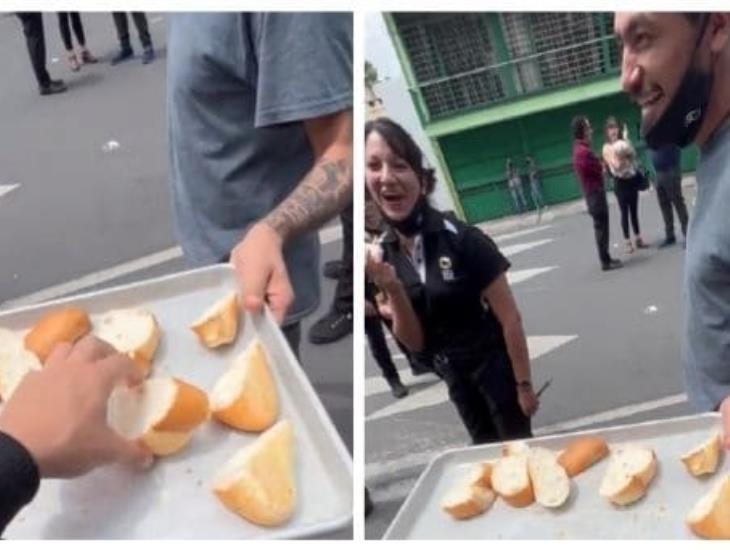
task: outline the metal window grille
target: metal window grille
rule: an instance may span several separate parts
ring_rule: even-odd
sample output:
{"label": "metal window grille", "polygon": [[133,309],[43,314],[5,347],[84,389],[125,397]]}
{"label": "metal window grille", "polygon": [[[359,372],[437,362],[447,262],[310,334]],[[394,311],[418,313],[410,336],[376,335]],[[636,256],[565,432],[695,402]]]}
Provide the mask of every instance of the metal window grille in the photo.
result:
{"label": "metal window grille", "polygon": [[[393,18],[410,62],[420,91],[431,117],[435,118],[486,105],[508,98],[547,89],[570,85],[615,72],[620,64],[619,53],[612,36],[612,16],[607,13],[503,13],[499,14],[453,13],[427,14],[423,13],[393,14]],[[488,17],[498,17],[498,31],[490,31]],[[497,55],[502,43],[502,59]]]}

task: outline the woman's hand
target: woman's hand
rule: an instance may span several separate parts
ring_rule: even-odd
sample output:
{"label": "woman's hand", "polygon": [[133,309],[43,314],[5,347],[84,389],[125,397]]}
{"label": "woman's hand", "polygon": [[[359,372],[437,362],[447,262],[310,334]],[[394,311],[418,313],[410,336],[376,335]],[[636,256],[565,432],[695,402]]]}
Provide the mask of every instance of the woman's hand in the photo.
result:
{"label": "woman's hand", "polygon": [[401,283],[393,266],[390,264],[374,257],[368,253],[366,260],[366,273],[369,279],[376,285],[387,293],[397,290]]}
{"label": "woman's hand", "polygon": [[537,411],[539,407],[539,399],[531,386],[518,386],[517,389],[518,397],[518,401],[521,409],[524,414],[529,417],[533,416]]}

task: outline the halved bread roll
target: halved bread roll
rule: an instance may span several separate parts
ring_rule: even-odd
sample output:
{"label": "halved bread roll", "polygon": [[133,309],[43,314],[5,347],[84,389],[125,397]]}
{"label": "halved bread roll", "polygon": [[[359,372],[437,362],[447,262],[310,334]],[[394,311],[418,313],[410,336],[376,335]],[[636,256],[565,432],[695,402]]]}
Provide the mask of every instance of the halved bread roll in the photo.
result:
{"label": "halved bread roll", "polygon": [[108,424],[124,438],[141,442],[155,455],[162,456],[172,454],[182,449],[192,437],[193,431],[209,417],[208,399],[206,394],[198,388],[175,378],[164,377],[148,379],[139,386],[132,388],[120,385],[113,391],[108,404]]}
{"label": "halved bread roll", "polygon": [[214,304],[199,318],[190,326],[191,330],[196,334],[200,342],[205,346],[209,348],[213,348],[233,342],[237,335],[239,323],[239,311],[236,292],[231,292]]}
{"label": "halved bread roll", "polygon": [[142,308],[122,309],[112,310],[95,319],[94,328],[94,335],[110,344],[119,352],[127,355],[144,374],[148,375],[151,369],[152,361],[160,340],[160,332],[158,324],[153,314]]}
{"label": "halved bread roll", "polygon": [[610,461],[599,490],[600,495],[617,505],[626,505],[636,501],[645,495],[651,482],[655,476],[657,465],[656,456],[652,450],[632,445],[617,447],[612,450]]}
{"label": "halved bread roll", "polygon": [[722,442],[721,434],[717,432],[708,440],[690,451],[681,457],[682,461],[690,474],[696,477],[716,472],[721,452]]}
{"label": "halved bread roll", "polygon": [[502,446],[501,451],[502,456],[519,455],[525,455],[529,453],[530,448],[528,444],[524,441],[509,441]]}
{"label": "halved bread roll", "polygon": [[483,514],[494,502],[496,495],[493,491],[483,486],[464,484],[452,488],[443,499],[441,503],[442,510],[455,519],[462,520],[468,519]]}
{"label": "halved bread roll", "polygon": [[497,461],[492,471],[491,480],[492,487],[496,493],[500,495],[509,505],[516,507],[524,507],[530,505],[534,500],[534,494],[528,471],[528,453],[504,456]]}
{"label": "halved bread roll", "polygon": [[3,329],[0,329],[0,399],[7,401],[11,396],[24,377],[30,372],[34,370],[39,370],[43,367],[35,354],[25,349],[22,336],[20,333]]}
{"label": "halved bread roll", "polygon": [[471,467],[465,479],[465,485],[482,487],[484,488],[491,489],[491,479],[494,463],[490,462],[476,463]]}
{"label": "halved bread roll", "polygon": [[276,386],[269,367],[265,351],[260,341],[255,338],[234,361],[233,365],[216,383],[211,394],[211,408],[215,419],[239,430],[257,432],[265,430],[274,424],[279,415],[279,401]]}
{"label": "halved bread roll", "polygon": [[536,501],[543,506],[551,508],[562,506],[566,501],[570,493],[570,480],[564,468],[559,464],[555,453],[547,449],[537,447],[531,449],[528,458],[528,470]]}
{"label": "halved bread roll", "polygon": [[282,420],[257,438],[255,442],[235,454],[217,473],[213,482],[213,492],[225,506],[235,513],[256,524],[264,526],[277,526],[289,520],[295,509],[297,497],[294,457],[294,436],[291,424],[288,420]]}
{"label": "halved bread roll", "polygon": [[574,477],[605,457],[609,452],[608,446],[602,438],[595,436],[585,436],[572,441],[561,454],[558,460],[559,464],[564,468],[569,477]]}
{"label": "halved bread roll", "polygon": [[694,533],[701,537],[709,539],[730,539],[730,474],[727,474],[715,484],[708,494],[704,495],[694,506],[687,518],[687,524]]}
{"label": "halved bread roll", "polygon": [[27,349],[35,354],[43,364],[55,345],[62,342],[73,343],[88,333],[91,328],[89,316],[85,311],[77,307],[70,306],[50,311],[42,316],[26,335],[24,339],[24,344]]}

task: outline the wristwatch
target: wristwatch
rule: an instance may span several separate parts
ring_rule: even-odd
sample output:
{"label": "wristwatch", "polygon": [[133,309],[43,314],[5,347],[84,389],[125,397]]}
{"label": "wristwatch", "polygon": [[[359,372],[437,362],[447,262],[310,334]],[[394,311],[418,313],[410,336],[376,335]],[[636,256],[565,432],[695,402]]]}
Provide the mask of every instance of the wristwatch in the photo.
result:
{"label": "wristwatch", "polygon": [[520,390],[531,390],[532,386],[531,381],[527,380],[521,380],[523,381],[518,381],[516,384],[517,389]]}

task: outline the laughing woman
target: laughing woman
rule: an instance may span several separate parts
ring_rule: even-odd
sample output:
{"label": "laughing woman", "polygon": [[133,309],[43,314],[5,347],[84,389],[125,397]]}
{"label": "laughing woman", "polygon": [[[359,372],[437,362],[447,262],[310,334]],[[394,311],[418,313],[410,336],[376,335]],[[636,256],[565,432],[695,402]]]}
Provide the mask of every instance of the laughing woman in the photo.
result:
{"label": "laughing woman", "polygon": [[409,350],[429,359],[435,370],[448,386],[450,398],[475,444],[531,436],[530,418],[540,405],[532,387],[528,351],[520,315],[505,274],[510,265],[491,239],[479,230],[431,207],[427,198],[435,186],[434,171],[424,167],[422,152],[407,132],[391,120],[383,118],[367,123],[365,128],[366,182],[369,191],[390,227],[381,240],[382,258],[373,253],[366,262],[369,276],[394,290],[393,300],[386,288],[388,313],[401,322],[394,334]]}

